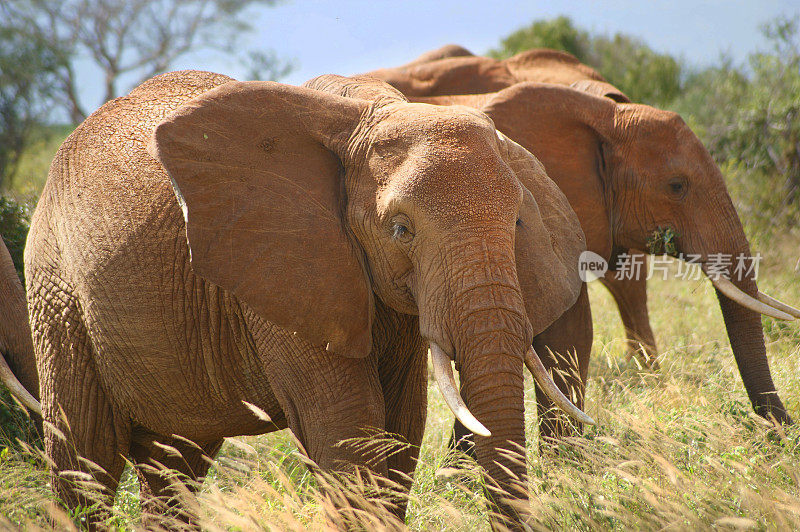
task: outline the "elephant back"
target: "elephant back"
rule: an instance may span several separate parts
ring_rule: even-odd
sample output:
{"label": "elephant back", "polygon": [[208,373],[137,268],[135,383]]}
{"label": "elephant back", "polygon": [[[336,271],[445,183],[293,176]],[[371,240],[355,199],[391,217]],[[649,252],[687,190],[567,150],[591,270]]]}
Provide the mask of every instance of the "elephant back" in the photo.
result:
{"label": "elephant back", "polygon": [[145,149],[157,124],[187,101],[215,87],[233,80],[226,76],[202,71],[176,71],[157,76],[144,82],[125,96],[109,101],[88,117],[63,143],[56,154],[32,221],[32,233],[52,231],[63,260],[74,265],[80,264],[83,272],[87,260],[95,262],[90,271],[103,267],[103,262],[156,226],[161,230],[171,227],[173,233],[182,228],[183,220],[166,171]]}

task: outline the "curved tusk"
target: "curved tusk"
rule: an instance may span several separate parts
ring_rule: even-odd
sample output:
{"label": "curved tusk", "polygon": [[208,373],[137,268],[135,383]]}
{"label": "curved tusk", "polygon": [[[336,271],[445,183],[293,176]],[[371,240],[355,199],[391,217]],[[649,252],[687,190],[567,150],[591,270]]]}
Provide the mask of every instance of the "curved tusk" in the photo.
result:
{"label": "curved tusk", "polygon": [[776,309],[787,313],[797,318],[800,318],[800,310],[799,310],[772,297],[764,293],[759,291],[757,294],[757,299],[761,302],[766,304]]}
{"label": "curved tusk", "polygon": [[586,424],[595,425],[595,421],[576,406],[563,394],[555,384],[536,353],[531,345],[524,357],[525,364],[542,390],[558,407],[575,420]]}
{"label": "curved tusk", "polygon": [[19,381],[14,374],[4,357],[0,354],[0,379],[7,387],[13,396],[14,396],[28,409],[34,412],[40,416],[42,415],[41,405],[25,388]]}
{"label": "curved tusk", "polygon": [[744,307],[758,313],[778,319],[789,321],[794,320],[794,317],[763,302],[755,299],[744,292],[734,285],[730,280],[720,276],[715,279],[709,278],[713,286],[729,298]]}
{"label": "curved tusk", "polygon": [[469,410],[463,400],[456,386],[453,370],[450,359],[436,343],[430,342],[430,348],[431,360],[433,365],[434,377],[445,400],[448,406],[453,412],[458,420],[468,429],[475,434],[486,437],[491,436],[491,432],[481,423],[474,416]]}

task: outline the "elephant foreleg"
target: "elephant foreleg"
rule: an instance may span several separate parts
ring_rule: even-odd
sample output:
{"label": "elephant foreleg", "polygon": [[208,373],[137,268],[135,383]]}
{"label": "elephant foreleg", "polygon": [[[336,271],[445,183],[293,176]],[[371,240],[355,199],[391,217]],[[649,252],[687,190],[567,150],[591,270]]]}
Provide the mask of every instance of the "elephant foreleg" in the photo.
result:
{"label": "elephant foreleg", "polygon": [[600,281],[611,293],[618,307],[627,337],[627,353],[632,357],[637,357],[644,366],[658,369],[657,358],[658,354],[653,331],[650,324],[647,303],[646,279],[617,280],[613,271],[608,273]]}
{"label": "elephant foreleg", "polygon": [[[585,388],[586,383],[593,336],[592,316],[585,283],[576,303],[548,328],[534,338],[533,346],[545,366],[551,374],[555,383],[573,402],[578,408],[583,409]],[[537,388],[537,407],[540,423],[540,444],[548,439],[557,439],[581,433],[582,427],[569,419],[564,413],[557,409],[546,395]]]}
{"label": "elephant foreleg", "polygon": [[394,513],[404,521],[407,507],[407,495],[410,490],[424,431],[427,411],[427,348],[418,331],[418,319],[413,316],[395,314],[379,305],[373,332],[374,349],[378,358],[380,379],[385,401],[386,432],[399,440],[396,449],[391,450],[387,460],[388,476],[400,489],[395,505]]}
{"label": "elephant foreleg", "polygon": [[387,473],[386,459],[370,440],[376,433],[385,430],[385,408],[375,357],[371,356],[363,359],[346,358],[309,345],[298,338],[282,333],[272,336],[281,340],[281,347],[266,346],[260,351],[278,353],[270,358],[267,370],[271,387],[287,419],[289,427],[295,435],[307,456],[322,470],[337,472],[351,472],[355,469],[365,469],[385,477]]}
{"label": "elephant foreleg", "polygon": [[214,457],[221,447],[223,439],[202,445],[195,444],[187,440],[171,437],[161,437],[140,428],[133,432],[130,452],[140,483],[140,499],[142,507],[142,525],[147,529],[167,528],[165,529],[180,528],[182,524],[195,522],[197,516],[194,511],[193,495],[199,488],[210,466],[210,459]]}

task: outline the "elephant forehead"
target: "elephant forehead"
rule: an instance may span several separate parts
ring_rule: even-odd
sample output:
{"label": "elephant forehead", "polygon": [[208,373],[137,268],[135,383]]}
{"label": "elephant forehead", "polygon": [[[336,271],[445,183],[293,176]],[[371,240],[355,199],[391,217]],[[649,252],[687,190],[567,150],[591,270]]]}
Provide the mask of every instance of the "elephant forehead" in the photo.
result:
{"label": "elephant forehead", "polygon": [[716,166],[710,155],[700,141],[678,114],[641,105],[629,104],[623,109],[617,112],[616,120],[622,132],[624,144],[627,148],[627,155],[631,163],[651,168],[657,162],[655,166],[663,174],[673,174],[680,175],[712,172]]}
{"label": "elephant forehead", "polygon": [[504,220],[516,215],[521,199],[522,190],[517,179],[500,154],[497,133],[491,120],[483,113],[461,106],[446,107],[423,104],[402,104],[389,109],[373,127],[371,133],[372,152],[380,161],[372,167],[383,175],[376,176],[385,186],[385,197],[408,203],[436,218],[460,219],[500,218]]}
{"label": "elephant forehead", "polygon": [[465,106],[443,106],[420,103],[403,103],[384,107],[376,118],[371,131],[371,142],[376,143],[386,143],[394,140],[415,143],[437,143],[451,145],[479,145],[487,143],[493,139],[495,134],[494,125],[490,118],[481,112]]}
{"label": "elephant forehead", "polygon": [[469,150],[432,148],[427,146],[425,150],[412,150],[399,170],[389,182],[389,189],[393,197],[411,203],[416,208],[434,218],[452,221],[506,220],[515,217],[521,203],[522,189],[517,179],[499,155],[482,156]]}

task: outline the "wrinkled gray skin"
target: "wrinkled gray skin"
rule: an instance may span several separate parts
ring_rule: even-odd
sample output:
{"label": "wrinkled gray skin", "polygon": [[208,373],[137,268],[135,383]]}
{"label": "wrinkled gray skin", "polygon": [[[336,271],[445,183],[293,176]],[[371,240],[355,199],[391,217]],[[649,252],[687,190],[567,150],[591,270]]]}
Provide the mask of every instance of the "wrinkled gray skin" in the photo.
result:
{"label": "wrinkled gray skin", "polygon": [[[475,110],[411,104],[383,83],[323,76],[304,89],[266,82],[238,83],[220,75],[190,71],[161,75],[96,111],[66,140],[57,154],[33,219],[26,252],[27,292],[46,428],[46,451],[54,465],[53,487],[71,507],[86,501],[59,473],[72,469],[88,471],[113,495],[127,455],[137,467],[146,509],[158,512],[158,499],[171,495],[164,480],[145,466],[154,460],[201,479],[224,437],[290,428],[315,464],[335,472],[363,466],[408,488],[424,427],[426,404],[426,349],[429,339],[454,356],[468,407],[493,435],[476,439],[477,455],[490,480],[511,494],[511,501],[493,497],[499,522],[519,529],[528,495],[514,490],[526,477],[525,465],[504,454],[525,446],[522,355],[533,337],[573,304],[581,288],[575,269],[585,241],[575,214],[535,158],[512,142],[499,138],[490,120]],[[382,429],[406,439],[413,446],[388,458],[336,445],[340,440],[366,436],[365,428]],[[242,401],[258,406],[272,422],[261,421]],[[184,456],[177,460],[160,443],[177,448]],[[77,454],[97,465],[101,471],[77,460]]]}

